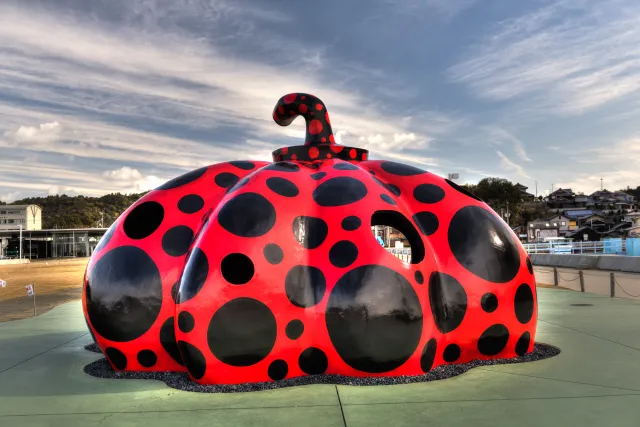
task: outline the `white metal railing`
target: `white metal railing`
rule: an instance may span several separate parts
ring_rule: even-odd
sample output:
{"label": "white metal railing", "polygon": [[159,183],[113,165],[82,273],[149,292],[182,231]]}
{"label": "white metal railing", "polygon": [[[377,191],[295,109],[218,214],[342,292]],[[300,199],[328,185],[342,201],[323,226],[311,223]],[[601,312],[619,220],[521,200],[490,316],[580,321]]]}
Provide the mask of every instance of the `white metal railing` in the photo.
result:
{"label": "white metal railing", "polygon": [[388,251],[404,262],[409,263],[411,262],[411,249],[409,248],[397,249],[399,248],[384,248]]}

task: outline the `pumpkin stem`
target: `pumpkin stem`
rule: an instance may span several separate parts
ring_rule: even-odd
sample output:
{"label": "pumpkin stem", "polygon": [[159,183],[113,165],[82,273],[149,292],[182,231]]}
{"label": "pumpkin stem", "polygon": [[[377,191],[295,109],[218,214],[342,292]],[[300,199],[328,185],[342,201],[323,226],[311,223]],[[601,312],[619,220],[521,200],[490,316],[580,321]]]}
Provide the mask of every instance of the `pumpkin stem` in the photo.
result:
{"label": "pumpkin stem", "polygon": [[273,118],[276,123],[281,126],[288,126],[299,116],[303,116],[306,122],[306,130],[305,145],[334,145],[335,141],[326,107],[322,101],[316,97],[312,95],[304,93],[291,93],[280,98],[275,107],[273,113]]}

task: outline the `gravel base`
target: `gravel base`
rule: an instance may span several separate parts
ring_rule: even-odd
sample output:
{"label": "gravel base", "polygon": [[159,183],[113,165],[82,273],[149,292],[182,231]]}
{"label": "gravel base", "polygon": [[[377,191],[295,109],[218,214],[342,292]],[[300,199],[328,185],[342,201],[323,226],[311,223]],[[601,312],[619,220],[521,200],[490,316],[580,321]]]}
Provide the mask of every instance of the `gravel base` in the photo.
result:
{"label": "gravel base", "polygon": [[98,345],[94,342],[95,343],[87,344],[88,345],[84,346],[85,350],[92,352],[98,353],[102,354],[102,351]]}
{"label": "gravel base", "polygon": [[[288,379],[276,382],[249,383],[234,385],[201,385],[189,379],[187,373],[163,372],[114,372],[106,358],[100,359],[85,366],[84,372],[98,378],[121,379],[150,379],[163,381],[170,387],[184,391],[208,393],[226,393],[258,391],[313,384],[329,384],[362,386],[405,384],[432,381],[446,379],[460,375],[475,367],[530,362],[553,357],[561,353],[559,348],[541,343],[536,343],[532,352],[520,357],[508,359],[478,360],[463,364],[442,365],[423,375],[391,377],[347,377],[339,375],[317,375]],[[89,351],[100,352],[96,344],[91,344],[85,347]]]}

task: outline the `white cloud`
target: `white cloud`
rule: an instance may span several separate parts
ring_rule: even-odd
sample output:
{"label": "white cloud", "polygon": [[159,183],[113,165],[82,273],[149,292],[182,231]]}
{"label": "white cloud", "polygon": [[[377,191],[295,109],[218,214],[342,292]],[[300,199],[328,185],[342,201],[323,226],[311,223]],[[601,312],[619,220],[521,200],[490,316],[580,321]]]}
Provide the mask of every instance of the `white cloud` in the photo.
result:
{"label": "white cloud", "polygon": [[16,131],[7,131],[3,134],[6,138],[16,143],[17,146],[21,146],[24,144],[28,144],[32,142],[47,143],[59,140],[62,129],[60,122],[55,121],[53,122],[40,124],[38,127],[24,125],[20,126]]}
{"label": "white cloud", "polygon": [[17,191],[13,191],[15,192],[10,192],[4,195],[0,195],[0,201],[4,202],[9,203],[16,200],[20,198],[21,192]]}
{"label": "white cloud", "polygon": [[575,115],[624,99],[640,90],[640,4],[634,0],[614,0],[598,2],[579,0],[557,0],[523,16],[503,22],[489,35],[464,56],[464,60],[449,69],[449,75],[455,81],[465,83],[480,97],[496,101],[521,101],[520,107],[530,114],[549,114]]}
{"label": "white cloud", "polygon": [[523,167],[512,161],[500,151],[496,151],[501,160],[500,163],[501,167],[505,170],[514,173],[518,176],[524,178],[530,178],[530,176],[525,173]]}

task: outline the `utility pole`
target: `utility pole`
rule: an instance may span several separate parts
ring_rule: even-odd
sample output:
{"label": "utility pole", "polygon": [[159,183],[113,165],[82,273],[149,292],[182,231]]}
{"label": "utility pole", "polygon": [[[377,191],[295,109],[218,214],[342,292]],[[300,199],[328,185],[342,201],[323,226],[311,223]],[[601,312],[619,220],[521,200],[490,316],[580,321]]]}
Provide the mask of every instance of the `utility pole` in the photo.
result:
{"label": "utility pole", "polygon": [[20,224],[19,227],[19,253],[20,263],[22,259],[22,224]]}
{"label": "utility pole", "polygon": [[102,211],[100,212],[101,216],[101,228],[104,228],[104,212]]}
{"label": "utility pole", "polygon": [[599,179],[601,180],[601,190],[603,190],[603,178]]}
{"label": "utility pole", "polygon": [[551,191],[553,194],[554,185],[552,182],[551,187]]}
{"label": "utility pole", "polygon": [[538,196],[537,192],[538,182],[536,179],[535,184],[535,192],[536,200]]}

